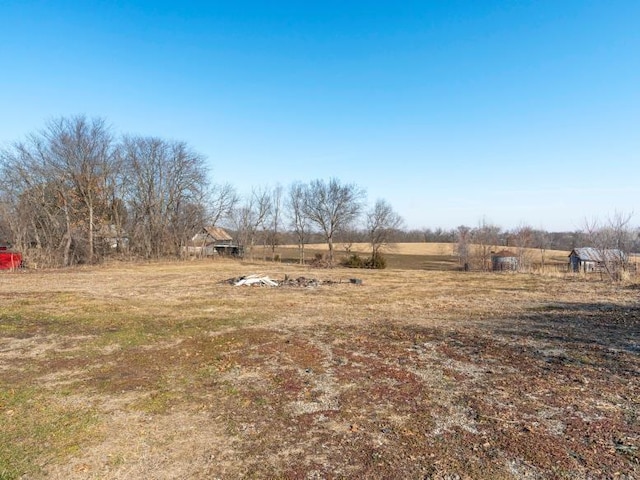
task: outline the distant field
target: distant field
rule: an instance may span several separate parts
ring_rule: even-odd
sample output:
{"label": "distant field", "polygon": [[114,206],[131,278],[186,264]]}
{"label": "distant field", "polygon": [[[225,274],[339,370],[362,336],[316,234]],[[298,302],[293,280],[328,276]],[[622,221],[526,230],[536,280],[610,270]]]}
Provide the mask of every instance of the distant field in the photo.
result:
{"label": "distant field", "polygon": [[[283,263],[218,259],[184,262],[105,265],[101,267],[0,273],[0,480],[281,478],[286,479],[352,478],[357,479],[640,479],[640,315],[637,283],[615,284],[577,275],[499,274],[453,271],[320,269]],[[251,274],[263,274],[277,280],[314,277],[321,284],[311,287],[235,287],[229,279]],[[432,265],[431,257],[447,257],[447,251],[418,252],[408,249],[399,255]]]}
{"label": "distant field", "polygon": [[[460,268],[459,260],[455,252],[456,244],[448,243],[395,243],[387,246],[383,249],[383,253],[387,259],[389,268],[431,270],[455,270]],[[348,256],[346,249],[349,248],[351,253],[357,253],[364,256],[370,253],[370,245],[363,243],[348,245],[337,242],[334,246],[336,256],[339,258]],[[544,251],[546,266],[566,268],[569,252],[553,250]],[[275,252],[285,261],[296,261],[298,257],[298,250],[296,245],[279,246]],[[314,253],[325,253],[329,250],[326,244],[310,244],[305,246],[305,258],[313,258]],[[542,262],[542,252],[537,249],[526,249],[526,255],[531,263],[539,266]],[[271,251],[259,247],[254,250],[254,259],[263,256],[271,257]],[[492,250],[497,251],[508,249],[510,247],[497,246]]]}

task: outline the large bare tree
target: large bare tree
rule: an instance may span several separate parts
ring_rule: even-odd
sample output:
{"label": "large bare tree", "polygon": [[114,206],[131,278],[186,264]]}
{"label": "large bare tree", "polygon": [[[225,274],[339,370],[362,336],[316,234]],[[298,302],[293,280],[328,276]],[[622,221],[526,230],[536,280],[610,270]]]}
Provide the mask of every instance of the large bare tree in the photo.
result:
{"label": "large bare tree", "polygon": [[354,184],[342,184],[337,178],[332,178],[327,182],[320,179],[311,181],[306,187],[303,208],[304,214],[312,223],[316,225],[323,234],[328,246],[329,252],[328,260],[331,265],[334,259],[334,240],[336,233],[349,227],[360,215],[362,211],[365,194],[364,190]]}
{"label": "large bare tree", "polygon": [[87,241],[86,259],[89,263],[93,262],[95,251],[95,234],[97,225],[108,208],[107,181],[114,167],[114,142],[111,132],[104,119],[98,118],[87,119],[84,115],[69,118],[63,117],[49,122],[42,134],[48,145],[48,163],[56,177],[64,179],[72,186],[73,192],[82,207],[81,218]]}
{"label": "large bare tree", "polygon": [[62,253],[62,265],[71,264],[71,249],[73,244],[76,259],[93,263],[95,251],[95,234],[97,227],[106,214],[108,209],[107,180],[113,173],[114,157],[114,142],[109,128],[102,118],[88,119],[82,116],[50,120],[43,130],[28,136],[24,142],[18,142],[2,154],[3,169],[13,191],[15,205],[20,205],[20,216],[26,215],[30,219],[29,238],[39,247],[45,246],[49,251],[57,242]]}
{"label": "large bare tree", "polygon": [[1,182],[3,214],[12,231],[12,239],[20,250],[24,250],[29,246],[34,245],[35,261],[50,265],[61,265],[65,266],[69,264],[72,239],[70,196],[70,186],[61,178],[53,176],[48,168],[45,145],[40,136],[30,135],[26,141],[17,143],[0,153],[1,171],[3,181]]}
{"label": "large bare tree", "polygon": [[124,166],[129,180],[127,200],[131,210],[130,219],[136,249],[148,258],[170,254],[181,255],[181,249],[190,234],[205,221],[206,212],[205,206],[207,179],[204,157],[191,149],[183,142],[171,142],[153,137],[128,137],[123,140],[122,151]]}

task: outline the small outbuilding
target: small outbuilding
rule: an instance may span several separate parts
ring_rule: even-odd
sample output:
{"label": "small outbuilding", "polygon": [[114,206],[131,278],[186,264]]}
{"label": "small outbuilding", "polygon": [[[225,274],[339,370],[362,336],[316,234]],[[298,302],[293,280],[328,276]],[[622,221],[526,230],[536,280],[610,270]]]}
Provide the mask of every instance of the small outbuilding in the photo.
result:
{"label": "small outbuilding", "polygon": [[96,244],[106,251],[124,251],[128,250],[129,244],[129,236],[120,228],[119,228],[114,224],[106,224],[101,226],[95,234]]}
{"label": "small outbuilding", "polygon": [[569,255],[569,270],[575,272],[599,272],[605,270],[605,267],[616,270],[622,268],[628,261],[627,255],[619,249],[600,249],[592,247],[582,247],[580,248],[574,248]]}
{"label": "small outbuilding", "polygon": [[186,248],[189,255],[206,256],[225,255],[242,256],[242,247],[234,243],[232,236],[228,234],[225,230],[219,227],[203,227],[201,231],[195,234],[192,238],[190,243]]}
{"label": "small outbuilding", "polygon": [[495,253],[492,253],[491,257],[492,271],[517,271],[519,267],[519,258],[517,254],[507,250],[503,250]]}

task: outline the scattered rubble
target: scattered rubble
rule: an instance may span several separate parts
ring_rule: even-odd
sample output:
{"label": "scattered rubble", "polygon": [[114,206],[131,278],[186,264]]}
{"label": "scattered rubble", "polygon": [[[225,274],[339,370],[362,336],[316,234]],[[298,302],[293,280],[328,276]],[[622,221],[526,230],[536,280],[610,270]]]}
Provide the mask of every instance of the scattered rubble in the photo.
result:
{"label": "scattered rubble", "polygon": [[[272,279],[270,277],[263,275],[253,274],[251,275],[236,277],[225,280],[221,283],[237,286],[257,286],[280,287],[317,287],[323,285],[332,285],[342,283],[342,281],[326,280],[321,280],[314,278],[309,278],[302,276],[296,278],[292,278],[287,275],[280,281]],[[351,278],[349,283],[354,283]]]}
{"label": "scattered rubble", "polygon": [[342,283],[342,281],[327,280],[321,280],[314,278],[309,278],[302,276],[295,278],[296,279],[291,278],[287,275],[285,275],[285,279],[281,284],[281,286],[300,287],[315,287],[323,285],[331,285],[335,284]]}

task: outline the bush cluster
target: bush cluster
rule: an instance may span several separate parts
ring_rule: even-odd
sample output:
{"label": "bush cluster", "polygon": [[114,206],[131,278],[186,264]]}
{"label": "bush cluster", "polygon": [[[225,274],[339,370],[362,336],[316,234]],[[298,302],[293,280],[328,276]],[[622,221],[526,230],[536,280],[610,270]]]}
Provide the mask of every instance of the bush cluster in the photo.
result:
{"label": "bush cluster", "polygon": [[386,268],[386,259],[379,253],[375,258],[371,257],[363,258],[355,253],[344,259],[341,263],[342,266],[350,268],[361,268],[378,269],[382,269]]}

